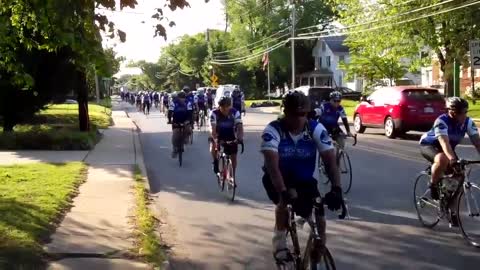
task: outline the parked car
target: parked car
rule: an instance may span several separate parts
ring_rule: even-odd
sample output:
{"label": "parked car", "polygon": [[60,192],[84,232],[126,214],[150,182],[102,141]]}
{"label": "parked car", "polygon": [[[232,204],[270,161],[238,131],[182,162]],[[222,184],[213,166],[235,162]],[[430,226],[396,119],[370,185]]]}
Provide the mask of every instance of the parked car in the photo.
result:
{"label": "parked car", "polygon": [[342,93],[343,98],[346,99],[352,100],[359,101],[361,96],[362,96],[362,93],[358,91],[356,91],[347,87],[337,87],[336,90]]}
{"label": "parked car", "polygon": [[425,131],[431,128],[436,118],[441,114],[445,112],[445,102],[444,98],[437,89],[432,88],[409,86],[395,86],[393,87],[387,87],[377,90],[367,97],[362,97],[362,101],[356,108],[354,114],[354,128],[357,133],[363,133],[367,127],[384,128],[386,137],[392,138],[412,130],[415,131]]}

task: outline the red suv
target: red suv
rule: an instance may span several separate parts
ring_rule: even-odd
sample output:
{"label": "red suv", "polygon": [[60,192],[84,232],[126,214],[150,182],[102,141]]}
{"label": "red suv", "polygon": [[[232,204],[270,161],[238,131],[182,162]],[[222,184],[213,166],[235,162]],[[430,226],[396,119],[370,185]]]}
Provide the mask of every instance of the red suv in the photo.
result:
{"label": "red suv", "polygon": [[445,112],[445,102],[444,98],[437,89],[411,86],[398,86],[394,87],[388,87],[377,90],[367,97],[362,99],[362,102],[356,107],[354,115],[354,128],[356,132],[363,133],[367,127],[371,127],[384,128],[386,137],[394,138],[398,135],[402,134],[411,130],[418,131],[425,131],[431,128],[436,118],[441,114]]}

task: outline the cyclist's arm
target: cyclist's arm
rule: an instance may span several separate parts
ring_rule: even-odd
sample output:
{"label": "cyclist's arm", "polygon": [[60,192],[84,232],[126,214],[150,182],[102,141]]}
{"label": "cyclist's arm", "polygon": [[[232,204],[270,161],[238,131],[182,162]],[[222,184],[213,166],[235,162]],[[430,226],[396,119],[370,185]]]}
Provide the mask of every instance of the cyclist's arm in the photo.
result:
{"label": "cyclist's arm", "polygon": [[480,154],[480,138],[478,130],[473,120],[469,118],[469,122],[467,124],[467,133],[469,137],[471,142],[475,147],[478,153]]}
{"label": "cyclist's arm", "polygon": [[214,114],[213,110],[210,114],[210,123],[211,129],[210,134],[211,132],[211,137],[215,140],[217,140],[216,123],[217,124],[215,112]]}
{"label": "cyclist's arm", "polygon": [[282,192],[287,190],[285,185],[284,180],[279,167],[279,163],[278,146],[280,142],[280,136],[276,130],[276,129],[269,125],[265,129],[262,135],[262,139],[261,150],[264,156],[264,163],[266,171],[271,180],[273,185],[278,193],[282,193]]}
{"label": "cyclist's arm", "polygon": [[328,177],[333,186],[341,187],[340,175],[338,169],[336,156],[336,152],[333,146],[332,141],[328,133],[328,132],[322,124],[318,124],[315,129],[313,133],[313,137],[317,146],[317,149],[323,162],[325,166]]}
{"label": "cyclist's arm", "polygon": [[243,127],[243,123],[241,117],[240,111],[236,111],[234,118],[235,125],[236,129],[237,140],[242,141],[243,141],[244,134]]}
{"label": "cyclist's arm", "polygon": [[448,134],[448,127],[446,123],[442,120],[441,119],[437,119],[434,123],[434,133],[443,151],[446,155],[449,160],[455,160],[456,158],[455,152],[453,150],[450,144]]}
{"label": "cyclist's arm", "polygon": [[348,118],[346,113],[343,107],[341,107],[339,113],[343,123],[346,131],[348,135],[349,133],[350,135],[350,127],[348,122]]}

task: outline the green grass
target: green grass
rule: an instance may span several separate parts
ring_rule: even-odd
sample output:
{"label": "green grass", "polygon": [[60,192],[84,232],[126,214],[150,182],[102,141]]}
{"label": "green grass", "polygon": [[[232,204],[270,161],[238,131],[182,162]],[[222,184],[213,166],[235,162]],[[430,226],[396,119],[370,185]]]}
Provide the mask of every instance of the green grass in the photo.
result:
{"label": "green grass", "polygon": [[350,118],[354,116],[353,115],[355,108],[359,102],[357,101],[347,100],[343,99],[341,104],[344,108],[348,117]]}
{"label": "green grass", "polygon": [[135,222],[137,229],[137,234],[136,232],[138,254],[143,257],[149,262],[158,267],[162,264],[166,257],[162,247],[160,239],[155,232],[157,224],[156,220],[149,209],[148,192],[145,187],[145,181],[138,166],[135,167],[135,193],[136,201]]}
{"label": "green grass", "polygon": [[[266,101],[268,101],[268,99],[262,99],[260,100],[245,100],[245,106],[246,108],[250,108],[252,103],[254,102],[259,103]],[[281,103],[281,100],[279,99],[271,99],[271,101],[276,101]]]}
{"label": "green grass", "polygon": [[55,104],[40,112],[28,123],[20,124],[14,127],[14,133],[0,133],[0,149],[9,150],[17,150],[21,149],[36,150],[88,150],[93,148],[100,138],[96,128],[107,128],[112,124],[111,109],[94,104],[89,104],[89,111],[91,127],[91,132],[80,132],[78,129],[78,104]]}
{"label": "green grass", "polygon": [[42,248],[42,242],[47,238],[65,210],[70,207],[70,201],[79,186],[86,178],[86,166],[79,162],[61,164],[54,164],[42,163],[8,166],[0,166],[0,269],[39,269],[43,262],[42,258],[44,254]]}

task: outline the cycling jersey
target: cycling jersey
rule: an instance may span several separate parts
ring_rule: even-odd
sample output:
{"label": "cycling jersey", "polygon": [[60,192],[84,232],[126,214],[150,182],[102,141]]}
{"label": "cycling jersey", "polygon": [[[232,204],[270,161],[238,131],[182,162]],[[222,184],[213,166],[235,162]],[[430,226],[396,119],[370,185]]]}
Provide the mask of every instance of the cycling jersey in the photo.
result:
{"label": "cycling jersey", "polygon": [[204,105],[206,100],[205,95],[201,94],[203,95],[196,95],[196,103],[200,105]]}
{"label": "cycling jersey", "polygon": [[183,123],[192,119],[192,112],[193,108],[192,103],[186,101],[186,102],[182,103],[177,100],[178,101],[171,102],[170,105],[169,109],[172,113],[172,122],[176,124]]}
{"label": "cycling jersey", "polygon": [[322,123],[326,129],[330,132],[334,129],[335,129],[339,128],[338,121],[339,118],[347,118],[346,112],[342,106],[338,106],[336,109],[330,102],[327,102],[322,104],[321,103],[320,107],[315,109],[316,115],[318,118],[320,123]]}
{"label": "cycling jersey", "polygon": [[242,96],[240,95],[236,96],[232,96],[232,107],[239,111],[243,110],[242,109]]}
{"label": "cycling jersey", "polygon": [[231,108],[227,116],[223,115],[219,109],[213,110],[210,115],[210,121],[212,128],[215,124],[216,128],[216,133],[219,140],[224,141],[232,141],[236,139],[235,132],[235,126],[242,123],[240,112],[232,108]]}
{"label": "cycling jersey", "polygon": [[158,93],[155,93],[153,96],[154,101],[159,101],[160,97]]}
{"label": "cycling jersey", "polygon": [[214,96],[211,92],[210,95],[208,92],[206,95],[207,99],[207,103],[211,105],[212,103],[213,105],[213,101],[215,97]]}
{"label": "cycling jersey", "polygon": [[163,98],[163,104],[165,105],[169,104],[169,96],[168,95],[164,95]]}
{"label": "cycling jersey", "polygon": [[323,125],[313,120],[309,120],[305,127],[304,131],[298,135],[294,135],[289,132],[285,132],[282,126],[282,120],[277,120],[270,123],[263,131],[261,149],[262,151],[267,150],[278,152],[279,156],[279,167],[284,178],[289,181],[297,181],[304,182],[315,181],[314,176],[317,160],[317,150],[321,153],[333,149],[333,145],[327,131]]}
{"label": "cycling jersey", "polygon": [[190,94],[187,94],[186,99],[186,101],[191,103],[192,104],[196,103],[195,102],[195,98],[193,94],[192,93],[188,93]]}
{"label": "cycling jersey", "polygon": [[471,138],[475,135],[477,135],[478,131],[473,120],[469,117],[467,117],[464,123],[457,123],[447,114],[441,114],[435,121],[433,126],[431,130],[421,136],[420,143],[422,145],[439,145],[438,138],[439,136],[444,135],[448,136],[449,142],[453,150],[458,144],[459,144],[466,134]]}
{"label": "cycling jersey", "polygon": [[143,99],[143,103],[150,103],[150,97],[148,94],[144,96]]}

